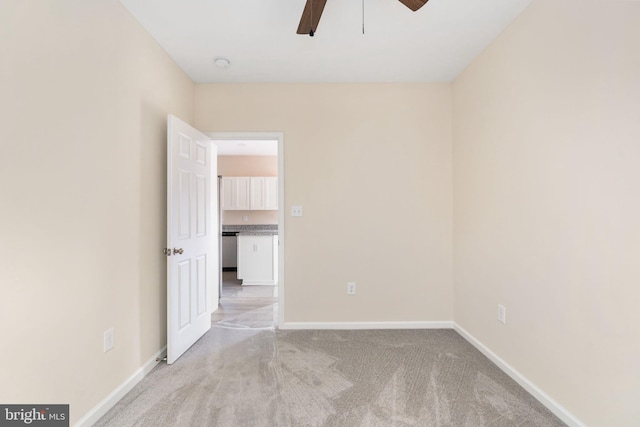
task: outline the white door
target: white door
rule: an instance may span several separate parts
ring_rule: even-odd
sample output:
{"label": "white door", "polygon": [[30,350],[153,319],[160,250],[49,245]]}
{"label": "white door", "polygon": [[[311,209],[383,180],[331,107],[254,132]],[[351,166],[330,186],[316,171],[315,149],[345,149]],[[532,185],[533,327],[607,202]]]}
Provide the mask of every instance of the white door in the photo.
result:
{"label": "white door", "polygon": [[210,142],[210,138],[170,114],[168,120],[168,161],[167,182],[168,200],[167,213],[168,217],[167,254],[168,265],[167,280],[167,364],[172,363],[211,328],[211,313],[217,308],[218,294],[217,273],[218,269],[217,200],[217,186],[211,178],[217,179],[217,147]]}

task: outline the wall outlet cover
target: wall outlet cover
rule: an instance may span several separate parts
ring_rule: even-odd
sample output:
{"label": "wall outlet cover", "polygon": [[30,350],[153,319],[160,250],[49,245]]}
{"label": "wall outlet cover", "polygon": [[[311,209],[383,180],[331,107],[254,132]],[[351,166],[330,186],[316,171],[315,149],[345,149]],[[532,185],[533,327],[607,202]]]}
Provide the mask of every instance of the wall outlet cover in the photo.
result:
{"label": "wall outlet cover", "polygon": [[347,294],[351,295],[355,295],[356,293],[356,283],[354,282],[348,282],[347,287]]}
{"label": "wall outlet cover", "polygon": [[111,328],[104,332],[104,342],[103,340],[104,346],[104,351],[105,353],[114,348],[114,330],[115,329]]}
{"label": "wall outlet cover", "polygon": [[498,307],[498,321],[504,324],[506,324],[506,308],[502,305],[499,304]]}

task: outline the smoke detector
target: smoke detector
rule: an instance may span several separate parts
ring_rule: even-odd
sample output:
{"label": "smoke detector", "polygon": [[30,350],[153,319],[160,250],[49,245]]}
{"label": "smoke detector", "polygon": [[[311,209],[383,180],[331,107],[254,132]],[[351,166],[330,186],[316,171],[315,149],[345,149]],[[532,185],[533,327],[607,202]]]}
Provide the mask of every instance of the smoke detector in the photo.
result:
{"label": "smoke detector", "polygon": [[231,63],[227,58],[219,57],[215,58],[214,59],[214,63],[217,67],[221,69],[225,69],[229,67]]}

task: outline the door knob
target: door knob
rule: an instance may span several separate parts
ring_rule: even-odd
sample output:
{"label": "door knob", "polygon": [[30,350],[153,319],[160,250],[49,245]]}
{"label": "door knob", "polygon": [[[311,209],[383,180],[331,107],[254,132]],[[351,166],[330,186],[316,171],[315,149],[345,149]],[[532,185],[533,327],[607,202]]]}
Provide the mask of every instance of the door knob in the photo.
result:
{"label": "door knob", "polygon": [[174,256],[176,254],[181,254],[183,253],[183,249],[181,248],[174,248],[173,251]]}
{"label": "door knob", "polygon": [[171,250],[168,248],[163,248],[163,254],[167,256],[171,256]]}

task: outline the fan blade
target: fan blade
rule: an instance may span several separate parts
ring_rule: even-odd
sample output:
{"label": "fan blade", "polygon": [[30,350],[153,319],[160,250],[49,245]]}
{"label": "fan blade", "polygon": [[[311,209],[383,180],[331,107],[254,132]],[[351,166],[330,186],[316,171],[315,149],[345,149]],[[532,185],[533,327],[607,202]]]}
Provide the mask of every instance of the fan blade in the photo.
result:
{"label": "fan blade", "polygon": [[399,1],[413,11],[416,11],[426,4],[429,0],[399,0]]}
{"label": "fan blade", "polygon": [[309,35],[312,29],[315,34],[321,16],[323,12],[326,2],[326,0],[307,0],[305,6],[297,31],[297,34],[302,34]]}

